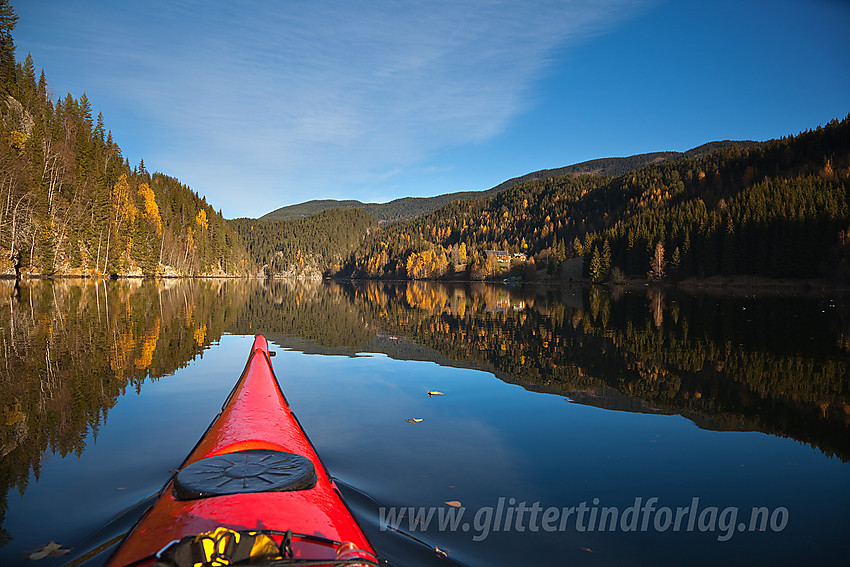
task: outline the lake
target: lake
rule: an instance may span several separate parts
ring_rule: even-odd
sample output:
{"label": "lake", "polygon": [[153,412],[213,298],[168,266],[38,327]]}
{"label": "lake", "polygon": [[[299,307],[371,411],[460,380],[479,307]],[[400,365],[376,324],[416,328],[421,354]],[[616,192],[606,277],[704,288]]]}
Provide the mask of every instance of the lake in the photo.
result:
{"label": "lake", "polygon": [[[15,297],[13,282],[0,281],[0,565],[99,565],[144,511],[213,419],[243,369],[254,334],[265,333],[276,355],[272,360],[285,395],[379,554],[394,565],[794,565],[845,561],[850,504],[850,297],[833,292],[689,293],[675,290],[408,283],[392,284],[217,280],[113,281],[26,281]],[[51,541],[54,555],[30,562]]]}

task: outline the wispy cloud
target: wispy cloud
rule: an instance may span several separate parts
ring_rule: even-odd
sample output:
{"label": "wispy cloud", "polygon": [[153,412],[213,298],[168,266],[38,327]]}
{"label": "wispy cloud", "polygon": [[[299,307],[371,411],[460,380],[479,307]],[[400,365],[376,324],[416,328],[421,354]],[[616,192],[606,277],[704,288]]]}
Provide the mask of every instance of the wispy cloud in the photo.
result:
{"label": "wispy cloud", "polygon": [[[283,204],[344,193],[387,180],[444,148],[485,141],[498,135],[534,102],[533,87],[560,50],[606,29],[634,10],[623,1],[439,1],[423,3],[383,1],[355,2],[223,2],[207,0],[181,3],[154,1],[120,12],[104,3],[102,18],[95,27],[78,20],[81,42],[94,74],[107,91],[137,107],[160,135],[143,158],[202,185],[201,190],[223,204],[226,214],[259,214]],[[244,181],[267,208],[251,210],[227,194]]]}

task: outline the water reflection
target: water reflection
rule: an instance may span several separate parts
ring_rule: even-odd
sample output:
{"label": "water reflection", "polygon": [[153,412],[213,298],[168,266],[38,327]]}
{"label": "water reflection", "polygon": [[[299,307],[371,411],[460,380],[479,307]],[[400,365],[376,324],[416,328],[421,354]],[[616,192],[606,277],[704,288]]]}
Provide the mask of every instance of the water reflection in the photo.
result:
{"label": "water reflection", "polygon": [[[5,494],[13,487],[23,494],[31,477],[38,479],[42,455],[47,450],[58,455],[82,454],[89,431],[95,436],[117,401],[128,388],[138,391],[144,380],[153,380],[179,369],[221,335],[226,323],[232,320],[241,295],[224,281],[143,281],[117,282],[66,280],[48,281],[27,281],[13,299],[14,282],[0,281],[0,357],[0,499],[0,528],[6,508]],[[4,529],[0,533],[0,545],[9,539]]]}
{"label": "water reflection", "polygon": [[362,285],[312,284],[273,282],[262,291],[271,301],[250,302],[234,326],[235,333],[261,328],[293,347],[329,353],[365,351],[382,352],[394,358],[429,360],[444,364],[484,368],[506,381],[537,391],[565,395],[577,402],[615,410],[682,414],[704,429],[756,431],[797,438],[845,461],[850,459],[850,387],[848,346],[850,307],[844,298],[772,294],[759,296],[699,295],[655,289],[612,292],[606,288],[514,288],[487,285],[455,286],[420,282],[392,285],[370,282]]}
{"label": "water reflection", "polygon": [[[202,280],[113,282],[60,280],[27,282],[13,299],[13,282],[0,282],[0,495],[14,489],[25,491],[30,478],[38,478],[40,460],[47,450],[62,455],[83,453],[87,434],[98,431],[123,392],[176,371],[225,333],[252,335],[261,331],[277,342],[304,352],[350,355],[364,351],[384,353],[395,359],[433,361],[443,365],[480,368],[530,390],[567,396],[575,402],[619,411],[680,414],[704,429],[756,431],[798,439],[846,462],[850,457],[850,305],[844,297],[763,295],[759,296],[699,295],[650,289],[508,287],[481,284],[455,285],[414,282],[401,284]],[[0,498],[0,527],[7,503]],[[0,532],[0,546],[9,538]]]}

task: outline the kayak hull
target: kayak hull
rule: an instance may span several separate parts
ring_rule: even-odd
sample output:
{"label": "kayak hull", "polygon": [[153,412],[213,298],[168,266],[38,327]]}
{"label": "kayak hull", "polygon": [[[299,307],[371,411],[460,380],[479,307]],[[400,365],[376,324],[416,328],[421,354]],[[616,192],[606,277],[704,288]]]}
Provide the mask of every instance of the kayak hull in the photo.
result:
{"label": "kayak hull", "polygon": [[[181,471],[202,460],[218,456],[249,461],[252,453],[238,453],[249,451],[279,452],[298,455],[308,460],[315,470],[315,482],[312,488],[214,495],[187,500],[180,499],[179,480],[174,476],[162,490],[157,500],[120,545],[108,562],[109,566],[121,566],[148,559],[176,540],[225,527],[235,531],[252,530],[290,531],[313,537],[317,540],[293,541],[292,547],[295,557],[309,559],[334,559],[337,548],[316,541],[351,542],[359,549],[375,553],[342,499],[281,391],[273,372],[266,339],[258,334],[253,344],[246,367],[219,414],[181,466]],[[241,485],[241,476],[231,472],[236,477],[228,485]],[[250,470],[255,464],[242,465]]]}

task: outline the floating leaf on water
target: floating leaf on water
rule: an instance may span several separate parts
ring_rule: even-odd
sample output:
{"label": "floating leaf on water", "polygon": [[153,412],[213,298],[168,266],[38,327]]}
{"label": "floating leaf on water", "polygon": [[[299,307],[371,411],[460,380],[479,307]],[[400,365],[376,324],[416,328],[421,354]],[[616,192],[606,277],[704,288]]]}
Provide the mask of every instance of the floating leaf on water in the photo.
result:
{"label": "floating leaf on water", "polygon": [[446,395],[442,392],[434,390],[428,392],[429,397],[432,396],[443,396]]}
{"label": "floating leaf on water", "polygon": [[457,508],[462,506],[461,502],[456,500],[452,500],[454,501],[448,501],[444,503],[450,506],[455,507]]}
{"label": "floating leaf on water", "polygon": [[418,423],[423,421],[423,418],[414,418],[412,419],[406,419],[405,421],[409,423]]}
{"label": "floating leaf on water", "polygon": [[63,556],[69,553],[72,549],[68,548],[64,548],[59,544],[51,540],[46,544],[36,551],[32,552],[25,552],[20,554],[24,559],[33,560],[39,560],[51,556],[56,557]]}

